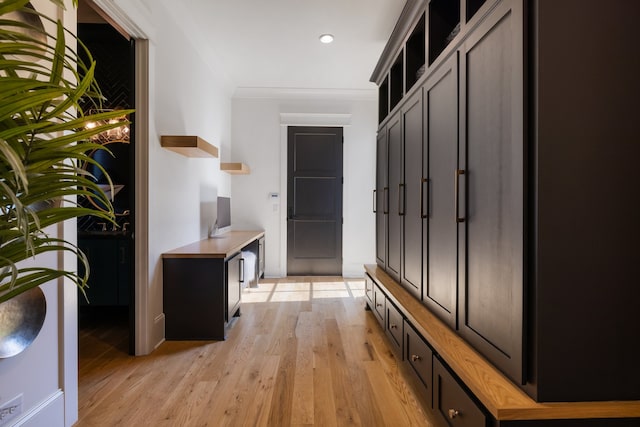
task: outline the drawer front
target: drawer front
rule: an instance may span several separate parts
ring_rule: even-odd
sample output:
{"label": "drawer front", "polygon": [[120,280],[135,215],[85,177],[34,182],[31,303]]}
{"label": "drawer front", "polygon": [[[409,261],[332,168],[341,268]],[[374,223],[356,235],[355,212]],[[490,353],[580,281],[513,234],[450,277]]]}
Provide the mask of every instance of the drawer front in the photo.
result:
{"label": "drawer front", "polygon": [[406,320],[404,323],[404,336],[405,340],[404,345],[405,352],[404,357],[418,376],[421,381],[430,392],[432,389],[432,382],[433,374],[432,372],[433,354],[431,349],[417,332],[413,328]]}
{"label": "drawer front", "polygon": [[377,285],[374,284],[373,292],[374,292],[374,308],[373,312],[375,313],[378,320],[383,328],[385,328],[385,310],[386,296],[382,292]]}
{"label": "drawer front", "polygon": [[433,364],[434,410],[449,425],[453,427],[486,427],[486,417],[483,411],[472,399],[462,387],[437,358],[434,358]]}
{"label": "drawer front", "polygon": [[367,275],[365,275],[365,294],[367,302],[371,308],[372,306],[373,308],[374,295],[373,297],[374,290],[373,292],[374,285],[373,280]]}
{"label": "drawer front", "polygon": [[390,337],[394,342],[400,351],[400,355],[401,353],[402,346],[403,340],[403,317],[399,310],[395,306],[394,304],[387,300],[386,305],[386,329]]}

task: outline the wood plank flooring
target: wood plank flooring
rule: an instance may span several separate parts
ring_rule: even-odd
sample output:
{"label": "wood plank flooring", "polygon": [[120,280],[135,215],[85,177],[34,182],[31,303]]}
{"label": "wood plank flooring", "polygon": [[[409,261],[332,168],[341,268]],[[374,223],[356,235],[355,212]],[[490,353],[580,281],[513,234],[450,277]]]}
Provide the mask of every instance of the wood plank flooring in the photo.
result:
{"label": "wood plank flooring", "polygon": [[289,278],[280,280],[261,281],[259,288],[246,290],[243,294],[242,315],[230,331],[227,341],[168,341],[148,356],[134,357],[127,354],[127,338],[121,329],[91,327],[80,330],[79,382],[79,426],[375,426],[433,426],[421,408],[414,393],[403,378],[382,330],[371,313],[364,310],[364,281],[335,278]]}

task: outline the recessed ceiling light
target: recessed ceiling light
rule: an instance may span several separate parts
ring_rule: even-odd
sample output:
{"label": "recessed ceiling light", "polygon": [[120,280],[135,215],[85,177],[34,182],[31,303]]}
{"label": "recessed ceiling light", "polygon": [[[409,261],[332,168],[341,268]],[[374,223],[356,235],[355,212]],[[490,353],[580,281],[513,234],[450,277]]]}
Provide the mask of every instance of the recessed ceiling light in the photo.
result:
{"label": "recessed ceiling light", "polygon": [[323,43],[327,44],[333,42],[334,38],[335,37],[331,34],[322,34],[321,36],[320,34],[319,40]]}

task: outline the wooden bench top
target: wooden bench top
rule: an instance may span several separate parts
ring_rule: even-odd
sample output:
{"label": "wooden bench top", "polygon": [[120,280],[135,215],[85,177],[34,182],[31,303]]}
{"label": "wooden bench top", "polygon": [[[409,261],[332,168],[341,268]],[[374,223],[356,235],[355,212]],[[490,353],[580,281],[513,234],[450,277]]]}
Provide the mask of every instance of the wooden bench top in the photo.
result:
{"label": "wooden bench top", "polygon": [[493,416],[497,420],[583,419],[592,418],[627,418],[640,417],[640,401],[567,402],[541,403],[535,401],[516,385],[508,379],[465,341],[412,296],[385,272],[376,265],[365,265],[365,270],[372,278],[386,289],[386,294],[402,311],[408,320],[452,369]]}

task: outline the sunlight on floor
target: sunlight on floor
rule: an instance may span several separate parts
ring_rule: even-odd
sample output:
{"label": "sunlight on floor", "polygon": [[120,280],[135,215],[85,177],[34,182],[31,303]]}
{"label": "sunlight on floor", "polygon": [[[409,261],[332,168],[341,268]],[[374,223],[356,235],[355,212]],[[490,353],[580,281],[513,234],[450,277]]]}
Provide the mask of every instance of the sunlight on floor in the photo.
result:
{"label": "sunlight on floor", "polygon": [[273,280],[261,281],[257,288],[248,288],[243,291],[242,298],[242,303],[273,302],[284,302],[305,301],[338,298],[355,298],[364,296],[364,279],[327,280],[317,279],[293,281],[285,278],[281,281]]}

